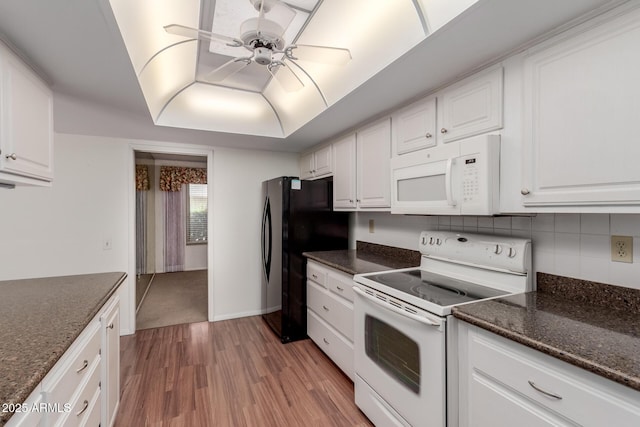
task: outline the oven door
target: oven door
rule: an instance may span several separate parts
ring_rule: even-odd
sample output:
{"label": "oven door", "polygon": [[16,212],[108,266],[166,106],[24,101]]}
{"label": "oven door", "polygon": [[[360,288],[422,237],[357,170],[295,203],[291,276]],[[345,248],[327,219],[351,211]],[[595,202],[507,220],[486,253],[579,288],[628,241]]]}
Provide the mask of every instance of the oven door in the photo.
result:
{"label": "oven door", "polygon": [[414,426],[445,426],[446,391],[445,320],[415,307],[406,305],[381,293],[355,286],[355,299],[354,304],[355,320],[354,341],[356,376],[356,404],[377,425]]}

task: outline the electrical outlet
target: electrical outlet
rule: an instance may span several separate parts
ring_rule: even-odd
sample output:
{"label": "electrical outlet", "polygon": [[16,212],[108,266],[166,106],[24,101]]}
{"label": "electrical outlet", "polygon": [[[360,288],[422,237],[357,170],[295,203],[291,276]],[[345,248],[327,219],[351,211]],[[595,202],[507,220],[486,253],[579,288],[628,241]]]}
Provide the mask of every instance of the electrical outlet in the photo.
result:
{"label": "electrical outlet", "polygon": [[111,250],[112,248],[112,239],[110,238],[105,238],[103,241],[103,250]]}
{"label": "electrical outlet", "polygon": [[369,221],[369,233],[373,234],[375,229],[374,225],[374,221],[375,220],[371,219]]}
{"label": "electrical outlet", "polygon": [[619,236],[611,235],[611,260],[617,262],[633,263],[633,237],[629,236]]}

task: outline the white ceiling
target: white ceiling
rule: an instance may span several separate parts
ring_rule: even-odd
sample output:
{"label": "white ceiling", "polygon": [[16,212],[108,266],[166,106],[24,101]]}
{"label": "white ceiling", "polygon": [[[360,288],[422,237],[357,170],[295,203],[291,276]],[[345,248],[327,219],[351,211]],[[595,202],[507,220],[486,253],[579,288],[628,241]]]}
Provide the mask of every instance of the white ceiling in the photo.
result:
{"label": "white ceiling", "polygon": [[[284,139],[156,127],[152,123],[134,71],[107,0],[2,0],[0,4],[0,37],[15,47],[49,83],[56,94],[56,130],[128,138],[164,140],[296,152],[339,134],[437,88],[497,58],[529,41],[597,8],[607,8],[622,2],[617,0],[480,0],[466,11],[318,116]],[[73,104],[94,106],[91,122],[76,117],[90,109],[78,107],[74,110]],[[136,122],[135,126],[113,126],[121,116],[123,123]],[[98,122],[102,113],[108,126]]]}

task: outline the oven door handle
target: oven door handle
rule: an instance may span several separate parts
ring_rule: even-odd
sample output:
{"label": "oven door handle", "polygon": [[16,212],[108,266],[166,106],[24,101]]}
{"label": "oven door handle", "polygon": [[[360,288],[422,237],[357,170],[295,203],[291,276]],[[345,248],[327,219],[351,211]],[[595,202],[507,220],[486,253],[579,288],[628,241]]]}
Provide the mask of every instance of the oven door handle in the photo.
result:
{"label": "oven door handle", "polygon": [[412,319],[430,326],[440,326],[441,322],[437,322],[425,317],[420,316],[407,312],[387,303],[383,302],[372,296],[366,293],[358,287],[354,285],[353,289],[356,293],[373,303],[381,307],[405,317]]}

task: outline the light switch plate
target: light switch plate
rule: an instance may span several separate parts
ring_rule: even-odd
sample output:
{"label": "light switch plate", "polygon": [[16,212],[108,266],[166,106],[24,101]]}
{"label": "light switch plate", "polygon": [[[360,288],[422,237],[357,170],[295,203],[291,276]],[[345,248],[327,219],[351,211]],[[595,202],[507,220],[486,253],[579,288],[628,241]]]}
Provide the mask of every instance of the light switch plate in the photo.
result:
{"label": "light switch plate", "polygon": [[633,236],[619,236],[611,235],[611,260],[616,262],[633,263]]}

